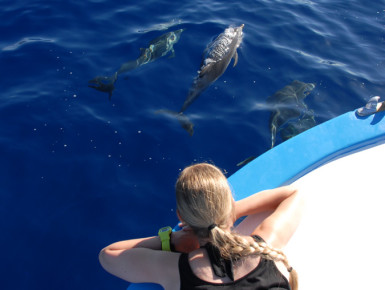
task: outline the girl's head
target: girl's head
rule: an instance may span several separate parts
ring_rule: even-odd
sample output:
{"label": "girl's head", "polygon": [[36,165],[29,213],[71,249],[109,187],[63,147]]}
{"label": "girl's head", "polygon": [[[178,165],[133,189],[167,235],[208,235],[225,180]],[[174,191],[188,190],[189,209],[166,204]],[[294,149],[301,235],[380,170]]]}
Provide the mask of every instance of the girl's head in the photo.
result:
{"label": "girl's head", "polygon": [[233,200],[231,190],[226,178],[220,169],[210,164],[204,163],[200,163],[185,168],[181,173],[176,184],[176,199],[178,212],[183,222],[190,226],[200,238],[207,238],[209,235],[209,227],[214,224],[224,229],[231,226],[233,215]]}

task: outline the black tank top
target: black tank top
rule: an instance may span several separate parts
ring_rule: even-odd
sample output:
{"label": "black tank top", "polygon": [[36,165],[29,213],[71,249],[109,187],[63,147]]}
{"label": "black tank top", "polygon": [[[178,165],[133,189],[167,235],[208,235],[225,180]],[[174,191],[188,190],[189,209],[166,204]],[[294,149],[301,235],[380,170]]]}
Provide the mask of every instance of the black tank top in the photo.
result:
{"label": "black tank top", "polygon": [[[217,289],[225,290],[236,289],[247,290],[251,289],[260,290],[290,290],[289,282],[278,269],[273,261],[261,257],[260,261],[256,268],[243,277],[232,282],[218,284],[205,281],[195,276],[190,266],[187,253],[182,253],[179,259],[179,267],[181,286],[181,290],[189,290],[198,289],[202,290]],[[254,236],[252,237],[258,241],[263,241],[263,239],[258,236]]]}

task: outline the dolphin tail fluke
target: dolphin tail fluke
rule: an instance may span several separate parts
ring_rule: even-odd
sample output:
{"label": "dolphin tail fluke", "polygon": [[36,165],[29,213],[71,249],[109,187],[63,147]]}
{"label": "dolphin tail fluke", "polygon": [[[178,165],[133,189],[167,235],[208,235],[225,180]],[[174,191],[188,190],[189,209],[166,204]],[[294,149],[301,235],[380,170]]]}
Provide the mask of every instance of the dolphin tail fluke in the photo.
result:
{"label": "dolphin tail fluke", "polygon": [[194,132],[194,128],[193,130],[194,125],[189,119],[186,115],[181,112],[171,111],[173,110],[161,109],[163,110],[158,110],[154,113],[159,114],[165,114],[173,117],[177,119],[179,122],[182,128],[188,132],[190,136],[192,136]]}
{"label": "dolphin tail fluke", "polygon": [[107,92],[109,95],[109,100],[111,100],[112,93],[114,89],[114,85],[117,79],[118,74],[117,72],[112,76],[108,77],[104,76],[98,76],[88,82],[88,86],[102,92]]}

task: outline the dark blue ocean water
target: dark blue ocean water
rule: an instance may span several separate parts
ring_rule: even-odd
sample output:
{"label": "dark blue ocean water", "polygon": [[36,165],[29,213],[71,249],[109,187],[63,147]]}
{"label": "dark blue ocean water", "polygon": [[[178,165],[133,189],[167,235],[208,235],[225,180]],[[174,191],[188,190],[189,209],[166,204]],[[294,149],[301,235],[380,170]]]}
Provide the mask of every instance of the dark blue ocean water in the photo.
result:
{"label": "dark blue ocean water", "polygon": [[[320,123],[363,105],[373,95],[383,95],[385,66],[385,0],[263,1],[110,1],[100,0],[78,1],[0,1],[0,154],[0,243],[1,247],[0,280],[1,289],[125,289],[128,284],[108,274],[99,266],[97,256],[101,248],[114,241],[140,236],[155,235],[160,226],[176,224],[173,186],[180,169],[196,161],[212,161],[230,174],[238,170],[237,163],[252,155],[257,156],[270,149],[269,114],[265,99],[294,80],[317,84],[305,101],[314,112],[316,121]],[[243,42],[238,50],[239,58],[237,66],[230,65],[225,73],[194,102],[186,113],[195,124],[195,133],[191,138],[174,119],[153,112],[160,109],[179,110],[200,65],[202,53],[209,42],[230,25],[238,25],[245,24]],[[107,94],[88,87],[88,81],[97,76],[112,76],[122,64],[139,56],[141,47],[147,47],[151,40],[167,32],[181,28],[185,29],[175,46],[175,58],[164,57],[119,76],[110,101]],[[161,30],[164,23],[174,25],[167,30]]]}

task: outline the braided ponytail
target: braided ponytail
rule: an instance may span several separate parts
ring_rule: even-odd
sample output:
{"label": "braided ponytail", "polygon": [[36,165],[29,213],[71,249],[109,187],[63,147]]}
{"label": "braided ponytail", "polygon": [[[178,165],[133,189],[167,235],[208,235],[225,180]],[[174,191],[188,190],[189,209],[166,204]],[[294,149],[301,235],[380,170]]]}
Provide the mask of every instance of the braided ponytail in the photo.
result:
{"label": "braided ponytail", "polygon": [[259,242],[253,241],[251,242],[236,233],[232,232],[225,231],[218,226],[211,230],[211,238],[212,244],[218,248],[223,258],[234,260],[236,260],[246,256],[253,255],[260,256],[267,259],[277,262],[282,262],[290,274],[289,282],[292,290],[298,290],[298,275],[296,271],[291,267],[286,256],[283,251],[269,246],[266,242]]}

